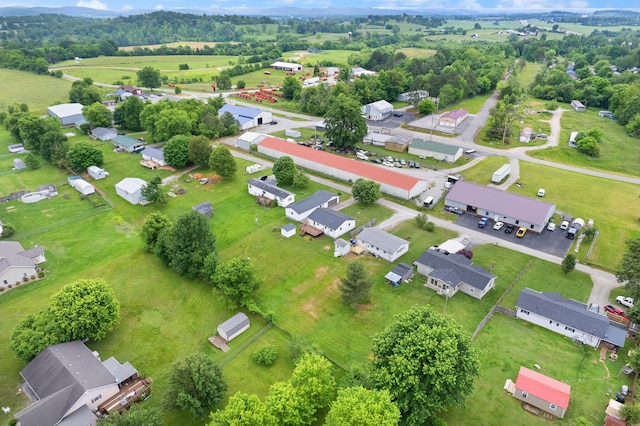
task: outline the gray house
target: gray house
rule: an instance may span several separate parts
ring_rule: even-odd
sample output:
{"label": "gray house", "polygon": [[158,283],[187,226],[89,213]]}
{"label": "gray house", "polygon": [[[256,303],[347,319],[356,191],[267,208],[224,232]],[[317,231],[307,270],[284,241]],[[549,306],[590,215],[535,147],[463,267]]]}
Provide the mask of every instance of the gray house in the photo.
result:
{"label": "gray house", "polygon": [[[306,218],[303,221],[307,229],[310,227],[319,232],[316,235],[323,233],[335,239],[355,228],[356,220],[353,218],[337,211],[335,211],[329,208],[317,208]],[[309,233],[313,235],[310,231]]]}
{"label": "gray house", "polygon": [[482,216],[486,216],[494,220],[512,224],[519,227],[524,227],[531,231],[541,233],[555,212],[556,205],[536,199],[503,191],[495,188],[463,181],[458,181],[445,197],[445,206],[456,207],[466,212]]}
{"label": "gray house", "polygon": [[249,194],[259,197],[264,197],[276,201],[278,206],[286,207],[295,201],[295,194],[292,193],[284,189],[280,188],[273,183],[259,179],[252,179],[247,180]]}
{"label": "gray house", "polygon": [[516,303],[516,318],[522,319],[577,341],[597,348],[602,341],[621,347],[624,346],[627,332],[626,327],[609,320],[606,316],[590,311],[586,304],[573,300],[565,298],[554,292],[539,292],[525,287],[521,292]]}
{"label": "gray house", "polygon": [[46,261],[43,248],[36,246],[25,251],[20,242],[10,241],[0,241],[0,288],[5,288],[9,285],[13,285],[17,282],[22,282],[26,278],[30,278],[37,275],[39,270],[38,265]]}
{"label": "gray house", "polygon": [[316,209],[322,207],[330,207],[339,203],[339,196],[331,192],[324,190],[318,190],[312,195],[300,201],[293,203],[286,207],[285,212],[286,217],[299,222],[306,218],[308,215]]}
{"label": "gray house", "polygon": [[117,129],[112,127],[108,128],[100,127],[96,127],[98,128],[93,129],[91,133],[91,138],[95,140],[105,141],[114,139],[118,136]]}
{"label": "gray house", "polygon": [[250,327],[250,320],[244,313],[240,312],[218,326],[217,329],[218,334],[228,342],[230,341],[245,331]]}
{"label": "gray house", "polygon": [[425,286],[449,297],[453,296],[459,291],[469,295],[477,299],[481,299],[489,290],[495,286],[495,280],[496,276],[481,267],[472,265],[471,260],[464,256],[459,254],[445,254],[436,250],[428,249],[414,263],[417,267],[417,272],[427,277]]}
{"label": "gray house", "polygon": [[380,257],[392,263],[409,250],[409,242],[403,239],[378,228],[368,227],[370,228],[365,228],[357,235],[357,244],[363,247],[376,257]]}

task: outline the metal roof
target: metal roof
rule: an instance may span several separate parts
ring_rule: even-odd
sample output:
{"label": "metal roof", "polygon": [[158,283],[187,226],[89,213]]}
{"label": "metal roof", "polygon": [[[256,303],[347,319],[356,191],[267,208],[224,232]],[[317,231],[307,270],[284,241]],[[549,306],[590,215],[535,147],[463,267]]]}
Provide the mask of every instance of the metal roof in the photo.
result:
{"label": "metal roof", "polygon": [[452,118],[457,120],[459,118],[468,115],[467,111],[463,109],[455,109],[457,110],[448,111],[441,115],[441,118]]}
{"label": "metal roof", "polygon": [[263,110],[257,108],[245,107],[227,104],[225,104],[219,109],[218,114],[220,116],[226,112],[231,113],[237,120],[241,117],[250,118],[248,119],[253,119],[263,112]]}
{"label": "metal roof", "polygon": [[355,219],[342,213],[333,210],[329,208],[317,208],[307,218],[326,227],[333,230],[338,229],[341,225],[347,221]]}
{"label": "metal roof", "polygon": [[444,144],[434,141],[430,141],[423,139],[419,139],[417,138],[412,140],[410,148],[415,148],[450,155],[455,155],[463,149],[461,147]]}
{"label": "metal roof", "polygon": [[82,115],[83,105],[79,103],[70,103],[64,104],[55,105],[48,107],[49,112],[60,118],[64,117],[68,117],[76,115]]}
{"label": "metal roof", "polygon": [[495,188],[464,181],[458,181],[449,192],[446,197],[445,204],[450,205],[450,202],[455,202],[471,206],[476,207],[480,210],[491,211],[501,215],[514,218],[538,225],[544,225],[550,211],[555,211],[555,205],[536,199],[500,190]]}
{"label": "metal roof", "polygon": [[554,379],[537,372],[521,366],[515,385],[517,389],[525,391],[531,395],[562,408],[567,409],[569,404],[571,387],[567,384]]}
{"label": "metal roof", "polygon": [[113,142],[125,147],[130,148],[137,145],[143,145],[144,143],[133,138],[125,135],[119,135],[112,139]]}
{"label": "metal roof", "polygon": [[326,203],[333,198],[338,196],[337,194],[324,190],[318,190],[311,196],[287,206],[287,207],[300,214],[310,210],[318,207]]}
{"label": "metal roof", "polygon": [[222,330],[227,336],[232,336],[247,325],[250,324],[250,321],[246,314],[240,312],[235,315],[218,326],[218,330]]}
{"label": "metal roof", "polygon": [[248,180],[248,184],[254,186],[278,197],[284,199],[293,194],[286,190],[273,185],[259,179],[252,178]]}
{"label": "metal roof", "polygon": [[149,147],[145,147],[143,151],[140,152],[143,156],[145,155],[153,159],[164,161],[164,153],[162,148]]}
{"label": "metal roof", "polygon": [[116,187],[121,189],[130,194],[134,193],[143,187],[147,185],[147,182],[139,178],[125,178],[117,183]]}
{"label": "metal roof", "polygon": [[357,239],[372,246],[376,247],[384,252],[392,254],[397,252],[403,245],[407,245],[410,243],[403,239],[378,228],[366,227],[358,234]]}

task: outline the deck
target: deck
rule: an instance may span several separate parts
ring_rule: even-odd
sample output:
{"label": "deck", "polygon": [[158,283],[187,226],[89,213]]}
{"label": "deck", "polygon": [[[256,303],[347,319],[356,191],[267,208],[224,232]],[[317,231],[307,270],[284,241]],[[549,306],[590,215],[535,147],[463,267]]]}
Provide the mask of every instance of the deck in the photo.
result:
{"label": "deck", "polygon": [[303,236],[307,234],[316,237],[323,234],[323,230],[319,229],[307,224],[301,224],[300,231],[300,236]]}
{"label": "deck", "polygon": [[208,339],[209,342],[216,347],[224,352],[230,351],[230,347],[227,345],[227,341],[225,339],[218,335],[214,335]]}
{"label": "deck", "polygon": [[150,379],[137,379],[135,380],[130,380],[122,385],[120,391],[115,395],[98,406],[98,411],[108,414],[116,411],[120,412],[125,409],[138,400],[139,397],[149,392],[150,388]]}

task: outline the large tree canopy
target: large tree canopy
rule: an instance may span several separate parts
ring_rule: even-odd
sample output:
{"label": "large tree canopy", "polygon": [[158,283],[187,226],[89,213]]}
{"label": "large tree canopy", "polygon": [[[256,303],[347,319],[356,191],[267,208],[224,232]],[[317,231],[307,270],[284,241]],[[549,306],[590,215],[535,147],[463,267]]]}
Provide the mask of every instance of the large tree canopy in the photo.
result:
{"label": "large tree canopy", "polygon": [[260,287],[261,281],[257,276],[257,271],[248,258],[244,257],[237,257],[217,266],[213,279],[214,286],[220,290],[226,297],[239,304],[246,306],[251,299],[251,294]]}
{"label": "large tree canopy", "polygon": [[188,151],[189,144],[191,137],[184,135],[175,135],[165,145],[163,150],[165,161],[172,166],[178,168],[184,167],[189,162]]}
{"label": "large tree canopy", "polygon": [[332,140],[334,147],[339,148],[351,149],[361,142],[367,133],[367,127],[365,118],[361,115],[360,105],[357,101],[343,94],[339,94],[338,96],[332,99],[324,118],[326,130],[326,136]]}
{"label": "large tree canopy", "polygon": [[292,158],[288,156],[280,156],[275,162],[272,169],[275,176],[279,184],[289,185],[292,184],[296,173],[296,168]]}
{"label": "large tree canopy", "polygon": [[207,166],[213,149],[211,145],[211,141],[208,137],[204,136],[197,136],[190,139],[188,146],[188,159],[193,163],[202,166]]}
{"label": "large tree canopy", "polygon": [[230,151],[226,146],[222,145],[212,150],[209,160],[209,167],[216,173],[226,179],[233,177],[237,169],[236,161]]}
{"label": "large tree canopy", "polygon": [[625,287],[633,293],[636,298],[640,298],[640,237],[626,241],[627,250],[624,254],[622,260],[617,269],[616,275],[618,282],[625,283]]}
{"label": "large tree canopy", "polygon": [[145,67],[137,72],[138,83],[143,87],[153,89],[161,86],[161,75],[160,71],[151,67]]}
{"label": "large tree canopy", "polygon": [[279,424],[274,415],[268,411],[267,406],[255,395],[250,395],[242,392],[238,392],[230,398],[228,403],[224,410],[220,410],[211,413],[210,422],[205,426],[278,426]]}
{"label": "large tree canopy", "polygon": [[391,400],[390,394],[385,390],[373,390],[359,386],[339,389],[337,398],[332,404],[325,423],[328,426],[350,426],[354,425],[365,426],[393,426],[398,425],[400,418],[400,412],[397,407]]}
{"label": "large tree canopy", "polygon": [[104,162],[103,152],[86,142],[79,142],[70,147],[67,153],[67,159],[72,169],[78,172],[85,171],[90,166],[102,166]]}
{"label": "large tree canopy", "polygon": [[404,313],[397,316],[393,324],[373,338],[373,380],[376,388],[388,390],[401,412],[404,425],[419,425],[451,406],[464,404],[464,398],[472,393],[475,380],[479,373],[479,356],[467,332],[452,319],[435,313],[429,307],[415,307]]}
{"label": "large tree canopy", "polygon": [[357,179],[352,188],[352,193],[354,198],[358,203],[365,204],[372,204],[381,198],[381,187],[380,183],[370,180],[360,178]]}
{"label": "large tree canopy", "polygon": [[100,102],[94,102],[93,104],[89,105],[83,107],[83,115],[86,120],[94,127],[109,127],[112,125],[113,117],[113,113],[105,106]]}

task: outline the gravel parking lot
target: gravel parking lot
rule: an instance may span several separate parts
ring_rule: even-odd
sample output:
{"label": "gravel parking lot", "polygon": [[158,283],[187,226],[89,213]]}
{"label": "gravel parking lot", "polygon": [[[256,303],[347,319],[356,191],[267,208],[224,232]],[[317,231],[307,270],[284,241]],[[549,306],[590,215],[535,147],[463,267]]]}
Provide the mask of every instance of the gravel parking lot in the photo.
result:
{"label": "gravel parking lot", "polygon": [[459,218],[454,223],[492,236],[507,241],[520,244],[527,247],[561,257],[566,255],[573,241],[567,238],[564,231],[557,229],[554,231],[547,231],[546,229],[539,234],[528,231],[523,238],[519,238],[515,235],[518,228],[517,226],[511,234],[504,233],[504,227],[500,230],[494,230],[493,227],[496,221],[490,220],[485,228],[479,228],[477,225],[481,217],[466,213],[459,216]]}

